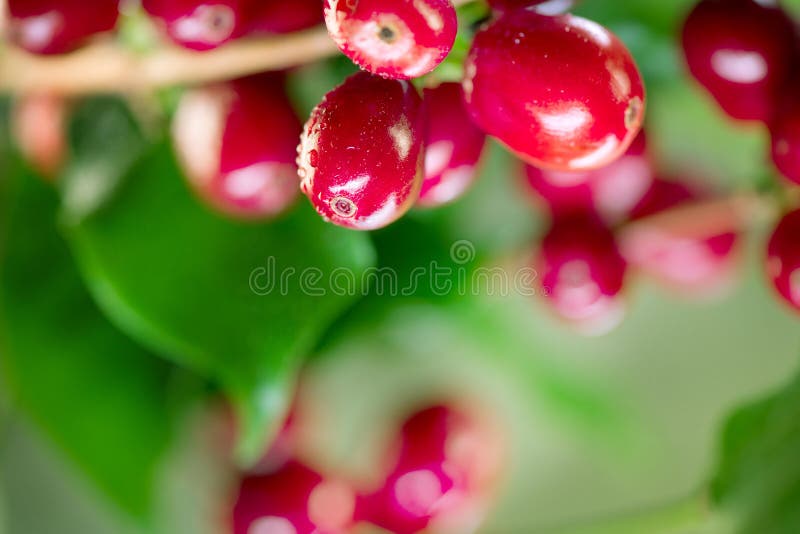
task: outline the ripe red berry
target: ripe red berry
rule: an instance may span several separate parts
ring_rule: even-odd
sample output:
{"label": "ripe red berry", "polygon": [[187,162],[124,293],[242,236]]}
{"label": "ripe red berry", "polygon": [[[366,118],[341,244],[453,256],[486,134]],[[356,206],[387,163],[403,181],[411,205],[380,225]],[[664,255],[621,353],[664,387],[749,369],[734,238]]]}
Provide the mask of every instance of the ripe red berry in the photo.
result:
{"label": "ripe red berry", "polygon": [[800,311],[800,239],[800,210],[796,210],[785,215],[775,229],[768,243],[767,260],[767,274],[778,293],[786,302],[796,310]]}
{"label": "ripe red berry", "polygon": [[419,77],[432,71],[449,53],[454,43],[458,24],[455,10],[450,0],[358,0],[325,0],[325,20],[329,33],[343,53],[364,70],[389,78],[404,79]]}
{"label": "ripe red berry", "polygon": [[572,214],[562,217],[556,217],[551,228],[541,243],[540,251],[535,263],[542,289],[549,302],[557,314],[586,334],[599,334],[608,332],[620,322],[624,313],[622,294],[627,266],[619,250],[613,234],[599,219],[589,214]]}
{"label": "ripe red berry", "polygon": [[183,97],[173,123],[173,136],[176,149],[190,183],[200,196],[222,213],[246,219],[275,217],[292,205],[299,194],[299,181],[296,164],[296,146],[302,127],[284,90],[282,78],[278,75],[266,74],[190,91]]}
{"label": "ripe red berry", "polygon": [[774,115],[777,92],[790,71],[795,52],[793,23],[776,2],[753,0],[701,0],[685,21],[682,38],[684,52],[690,72],[709,92],[730,116],[738,119],[768,121]]}
{"label": "ripe red berry", "polygon": [[573,15],[547,16],[523,9],[503,15],[477,33],[465,65],[464,90],[468,106],[475,121],[488,133],[497,138],[529,163],[543,168],[572,171],[592,169],[606,165],[624,153],[641,128],[644,112],[644,89],[640,75],[629,52],[617,37],[596,23]]}
{"label": "ripe red berry", "polygon": [[477,176],[477,166],[481,156],[485,142],[485,134],[473,124],[465,108],[461,86],[456,83],[444,83],[435,88],[424,90],[424,99],[427,118],[425,141],[425,161],[424,166],[425,176],[417,206],[433,207],[448,203],[456,199],[466,192]]}
{"label": "ripe red berry", "polygon": [[323,0],[249,0],[247,11],[247,33],[267,33],[282,34],[306,29],[323,23]]}
{"label": "ripe red berry", "polygon": [[290,462],[274,473],[245,476],[240,485],[238,497],[233,510],[233,534],[340,534],[346,531],[352,523],[355,504],[355,494],[348,484],[337,480],[328,479],[311,469],[297,462]]}
{"label": "ripe red berry", "polygon": [[396,534],[412,534],[431,528],[432,532],[441,531],[433,525],[461,525],[454,532],[466,531],[462,528],[467,523],[473,531],[480,521],[489,479],[497,476],[499,447],[490,432],[464,414],[443,405],[417,412],[404,423],[399,438],[399,448],[393,468],[380,489],[359,499],[356,513],[357,517]]}
{"label": "ripe red berry", "polygon": [[142,0],[142,6],[153,17],[159,21],[168,37],[178,44],[186,48],[202,51],[215,48],[234,38],[239,37],[245,30],[246,22],[242,0]]}
{"label": "ripe red berry", "polygon": [[[691,296],[714,294],[729,285],[733,275],[738,238],[735,233],[727,232],[702,238],[689,237],[669,232],[662,228],[645,226],[636,233],[630,234],[623,244],[624,255],[631,264],[660,280],[674,290],[682,291]],[[687,203],[701,200],[706,195],[684,183],[658,180],[632,213],[632,219],[641,219]]]}
{"label": "ripe red berry", "polygon": [[384,227],[401,217],[416,201],[422,180],[424,121],[421,99],[413,86],[408,81],[388,80],[362,72],[350,77],[340,86],[331,91],[313,111],[305,126],[298,152],[298,163],[302,189],[322,217],[332,223],[353,229],[370,230]]}
{"label": "ripe red berry", "polygon": [[608,223],[615,223],[627,218],[632,210],[641,200],[653,184],[653,171],[651,162],[646,152],[645,137],[643,131],[623,156],[609,165],[592,171],[573,172],[544,170],[526,164],[525,169],[528,186],[544,200],[552,214],[559,215],[577,211],[594,212]]}
{"label": "ripe red berry", "polygon": [[87,39],[97,34],[113,30],[116,26],[119,14],[119,0],[97,0],[90,2],[83,0],[8,0],[9,22],[9,35],[12,42],[32,53],[39,54],[60,54],[72,51],[85,43]]}

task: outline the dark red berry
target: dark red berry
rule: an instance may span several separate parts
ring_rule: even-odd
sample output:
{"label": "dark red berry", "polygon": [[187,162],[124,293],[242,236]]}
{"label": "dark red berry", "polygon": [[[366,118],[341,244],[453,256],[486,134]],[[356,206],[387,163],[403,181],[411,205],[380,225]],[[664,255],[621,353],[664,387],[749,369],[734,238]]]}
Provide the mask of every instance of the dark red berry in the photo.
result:
{"label": "dark red berry", "polygon": [[292,205],[299,194],[299,181],[296,164],[296,146],[302,127],[284,90],[282,78],[277,75],[266,74],[190,91],[183,98],[173,122],[173,135],[176,148],[190,183],[199,195],[218,210],[232,216],[249,219],[274,217]]}
{"label": "dark red berry", "polygon": [[417,412],[404,423],[399,438],[399,449],[393,466],[381,489],[359,499],[356,513],[357,517],[396,534],[413,534],[429,528],[431,532],[441,531],[433,525],[461,525],[448,531],[461,532],[466,523],[471,527],[468,531],[474,530],[480,521],[489,479],[497,476],[499,449],[496,435],[464,414],[442,405]]}
{"label": "dark red berry", "polygon": [[[702,238],[695,238],[669,232],[664,228],[643,226],[635,233],[627,235],[623,249],[626,259],[633,265],[654,276],[674,290],[682,291],[693,296],[715,293],[727,286],[733,275],[738,238],[735,233],[727,232]],[[706,195],[686,184],[672,181],[656,180],[651,189],[631,214],[633,219],[641,219],[684,204],[702,200]]]}
{"label": "dark red berry", "polygon": [[325,0],[325,21],[330,34],[344,54],[365,70],[388,78],[405,79],[419,77],[432,71],[445,58],[452,48],[457,30],[457,19],[455,10],[450,0],[337,0]]}
{"label": "dark red berry", "polygon": [[243,0],[142,0],[143,7],[150,15],[158,20],[166,33],[174,42],[186,48],[203,51],[215,48],[234,38],[239,37],[245,30],[247,21],[244,15]]}
{"label": "dark red berry", "polygon": [[575,172],[544,170],[529,165],[525,166],[527,183],[546,203],[551,213],[557,216],[578,211],[593,212],[599,215],[608,223],[615,223],[625,219],[649,190],[653,182],[653,171],[651,162],[646,152],[644,132],[642,132],[623,156],[605,167],[590,171]]}
{"label": "dark red berry", "polygon": [[326,478],[315,471],[297,462],[290,462],[274,473],[245,476],[240,485],[238,497],[233,510],[233,534],[340,534],[346,531],[352,523],[355,504],[355,494],[349,485],[340,481]]}
{"label": "dark red berry", "polygon": [[683,28],[683,49],[689,69],[693,75],[710,93],[730,116],[738,119],[768,121],[774,115],[777,92],[789,73],[795,53],[793,23],[776,2],[753,0],[701,0],[688,17]]}
{"label": "dark red berry", "polygon": [[341,226],[362,230],[370,230],[384,227],[401,217],[417,199],[422,180],[424,121],[421,99],[413,86],[408,81],[388,80],[362,72],[350,77],[340,86],[331,91],[313,111],[305,126],[298,152],[298,162],[303,191],[320,214],[327,220]]}
{"label": "dark red berry", "polygon": [[547,15],[555,15],[562,14],[570,10],[578,0],[489,0],[489,3],[493,10],[499,12],[503,12],[526,8],[534,9],[538,12]]}
{"label": "dark red berry", "polygon": [[423,90],[427,120],[425,140],[425,161],[424,165],[425,177],[417,205],[424,207],[433,207],[448,203],[456,199],[466,192],[477,176],[477,166],[481,156],[485,142],[485,134],[473,124],[465,107],[461,85],[455,83],[444,83],[435,88]]}
{"label": "dark red berry", "polygon": [[119,14],[119,0],[96,0],[89,2],[85,0],[8,0],[10,39],[19,46],[32,53],[39,54],[60,54],[72,51],[85,43],[87,39],[98,34],[111,31],[116,27]]}
{"label": "dark red berry", "polygon": [[535,266],[538,272],[542,291],[557,314],[586,334],[599,334],[607,332],[619,323],[624,313],[622,295],[627,265],[619,250],[613,234],[599,219],[589,214],[571,214],[567,216],[554,218],[552,227],[543,239]]}
{"label": "dark red berry", "polygon": [[502,15],[476,34],[465,67],[464,90],[468,106],[475,121],[488,133],[497,138],[529,163],[546,169],[574,171],[597,168],[608,164],[623,154],[640,130],[644,113],[644,89],[640,75],[628,50],[617,37],[598,24],[572,15],[546,16],[524,9]]}
{"label": "dark red berry", "polygon": [[785,215],[775,229],[768,243],[767,264],[767,274],[778,293],[794,309],[800,311],[800,210],[796,210]]}
{"label": "dark red berry", "polygon": [[249,4],[247,19],[247,33],[267,33],[282,34],[306,29],[323,23],[323,0],[248,0]]}

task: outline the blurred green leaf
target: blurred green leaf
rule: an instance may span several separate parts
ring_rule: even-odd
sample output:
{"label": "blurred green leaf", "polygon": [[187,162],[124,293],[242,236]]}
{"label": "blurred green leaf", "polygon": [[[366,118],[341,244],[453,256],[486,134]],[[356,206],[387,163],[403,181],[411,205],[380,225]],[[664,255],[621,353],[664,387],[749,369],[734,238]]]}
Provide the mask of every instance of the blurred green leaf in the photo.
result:
{"label": "blurred green leaf", "polygon": [[154,149],[132,171],[113,203],[70,227],[71,240],[95,298],[118,325],[145,344],[171,356],[176,361],[220,382],[233,401],[243,427],[238,450],[240,462],[255,461],[285,412],[296,369],[326,327],[354,300],[355,295],[335,295],[328,286],[333,269],[344,270],[357,279],[373,261],[373,250],[366,235],[340,229],[322,221],[304,201],[282,219],[266,224],[248,224],[230,221],[209,211],[190,193],[167,146]]}
{"label": "blurred green leaf", "polygon": [[3,214],[6,237],[0,276],[0,306],[3,376],[14,403],[31,416],[58,445],[120,506],[139,519],[147,519],[152,510],[153,487],[159,460],[168,443],[171,423],[167,389],[171,369],[114,329],[100,313],[83,286],[66,245],[57,232],[55,218],[59,199],[54,191],[27,172],[6,166],[10,190]]}
{"label": "blurred green leaf", "polygon": [[793,534],[800,531],[800,429],[800,376],[784,389],[767,398],[739,409],[727,421],[721,439],[721,457],[712,486],[712,499],[735,526],[734,531],[744,534]]}
{"label": "blurred green leaf", "polygon": [[72,112],[68,128],[68,139],[70,150],[70,160],[59,181],[63,195],[63,210],[66,217],[77,220],[90,214],[110,199],[132,166],[141,156],[146,147],[144,135],[131,111],[123,101],[116,97],[104,96],[81,101]]}

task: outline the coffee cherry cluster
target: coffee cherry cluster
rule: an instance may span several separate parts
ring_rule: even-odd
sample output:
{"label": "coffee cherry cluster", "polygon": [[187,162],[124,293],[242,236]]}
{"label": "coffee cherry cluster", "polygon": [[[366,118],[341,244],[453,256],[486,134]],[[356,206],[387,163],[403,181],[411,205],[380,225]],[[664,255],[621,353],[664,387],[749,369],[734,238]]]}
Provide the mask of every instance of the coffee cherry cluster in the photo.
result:
{"label": "coffee cherry cluster", "polygon": [[713,294],[726,287],[734,272],[738,239],[736,234],[730,233],[700,237],[686,236],[662,227],[635,224],[659,213],[706,198],[707,194],[690,182],[663,179],[657,176],[654,163],[648,153],[645,137],[642,132],[623,156],[609,166],[588,172],[569,172],[544,170],[525,164],[524,182],[538,205],[544,204],[551,217],[551,226],[541,241],[533,260],[533,266],[539,276],[538,287],[557,316],[575,326],[579,332],[591,335],[604,333],[616,326],[624,316],[625,306],[624,290],[632,273],[637,272],[659,281],[671,290],[693,296]]}
{"label": "coffee cherry cluster", "polygon": [[[280,0],[142,0],[142,6],[168,38],[178,45],[194,50],[209,50],[236,38],[261,33],[285,33],[305,29],[322,22],[321,0],[294,0],[287,2]],[[8,0],[11,41],[33,54],[63,54],[79,48],[92,38],[114,30],[119,19],[120,0]]]}
{"label": "coffee cherry cluster", "polygon": [[[453,407],[442,405],[424,409],[409,416],[402,425],[385,460],[376,470],[380,483],[375,487],[363,487],[343,477],[322,473],[274,447],[267,454],[259,469],[242,477],[231,518],[233,534],[287,533],[298,534],[346,534],[367,523],[397,534],[413,534],[439,525],[458,532],[474,530],[482,519],[480,510],[484,509],[499,468],[500,450],[493,435],[474,418]],[[283,431],[292,432],[290,425]]]}
{"label": "coffee cherry cluster", "polygon": [[[755,0],[701,0],[688,16],[683,29],[683,49],[690,72],[728,115],[735,119],[763,123],[771,135],[770,158],[789,186],[800,184],[800,51],[796,24],[777,2],[766,2]],[[800,310],[800,272],[797,251],[800,247],[796,237],[800,229],[798,212],[791,212],[783,217],[773,232],[767,248],[767,274],[777,292],[792,308]],[[728,244],[722,240],[717,243],[722,251]]]}
{"label": "coffee cherry cluster", "polygon": [[324,219],[345,227],[366,230],[380,228],[398,219],[413,206],[430,207],[453,201],[465,192],[474,180],[486,133],[491,135],[532,164],[555,171],[587,171],[606,166],[624,154],[640,130],[644,112],[644,91],[641,77],[628,50],[611,32],[592,22],[572,15],[548,16],[539,11],[552,2],[497,2],[493,17],[477,32],[465,63],[462,87],[447,83],[425,90],[422,106],[414,86],[403,80],[432,70],[452,46],[456,18],[450,3],[430,0],[410,2],[363,1],[356,4],[331,0],[326,3],[327,28],[345,54],[370,74],[357,74],[329,93],[315,109],[305,127],[297,154],[303,191]]}

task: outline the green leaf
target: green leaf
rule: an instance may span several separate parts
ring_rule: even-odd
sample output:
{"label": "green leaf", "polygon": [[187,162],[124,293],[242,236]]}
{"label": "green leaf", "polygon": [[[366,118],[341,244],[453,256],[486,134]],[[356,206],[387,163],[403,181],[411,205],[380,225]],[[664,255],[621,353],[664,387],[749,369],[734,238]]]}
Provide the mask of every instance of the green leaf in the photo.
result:
{"label": "green leaf", "polygon": [[800,531],[800,429],[800,377],[782,390],[769,397],[739,409],[729,418],[722,433],[720,461],[712,485],[712,498],[723,513],[736,526],[734,531],[745,534],[792,534]]}
{"label": "green leaf", "polygon": [[171,423],[167,387],[171,369],[125,337],[102,316],[85,289],[65,243],[56,230],[55,217],[59,200],[55,192],[27,172],[14,170],[8,164],[4,169],[10,175],[7,208],[3,210],[5,237],[4,255],[0,270],[0,309],[3,377],[14,404],[26,413],[121,507],[138,518],[146,519],[152,511],[153,487],[159,460],[168,443]]}
{"label": "green leaf", "polygon": [[146,148],[144,136],[135,118],[125,103],[118,98],[109,96],[89,99],[78,104],[71,115],[68,131],[70,151],[70,160],[59,181],[63,196],[63,209],[66,217],[77,219],[83,218],[98,209],[113,196],[125,176]]}
{"label": "green leaf", "polygon": [[337,228],[322,221],[304,201],[282,219],[266,224],[238,223],[213,214],[189,192],[169,149],[162,145],[147,155],[132,171],[119,193],[107,207],[70,226],[71,240],[95,298],[114,321],[140,341],[192,369],[219,382],[233,400],[243,427],[238,453],[241,462],[255,461],[283,416],[298,365],[328,325],[354,300],[355,295],[333,294],[328,283],[335,268],[357,277],[373,263],[373,250],[366,235]]}

